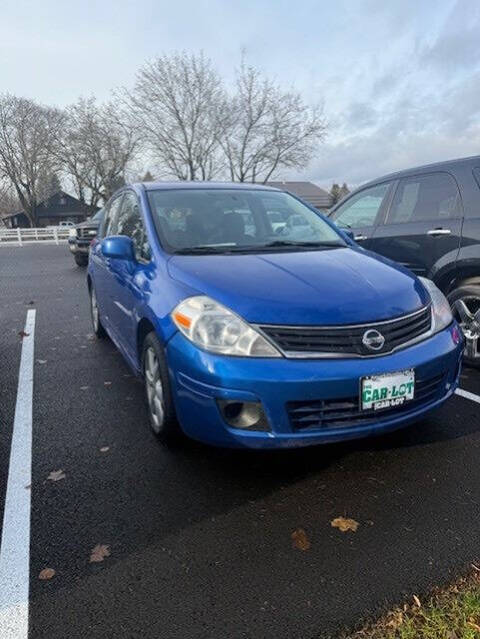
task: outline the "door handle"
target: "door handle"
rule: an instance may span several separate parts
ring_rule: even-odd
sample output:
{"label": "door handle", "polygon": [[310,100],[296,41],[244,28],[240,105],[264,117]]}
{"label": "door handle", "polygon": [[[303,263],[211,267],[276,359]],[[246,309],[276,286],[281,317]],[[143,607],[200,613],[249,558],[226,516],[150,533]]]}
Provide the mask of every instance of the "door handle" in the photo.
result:
{"label": "door handle", "polygon": [[368,239],[366,235],[358,234],[359,235],[354,235],[354,240],[357,241],[361,241],[366,240]]}
{"label": "door handle", "polygon": [[438,229],[432,229],[427,231],[427,235],[434,236],[448,235],[452,234],[450,229],[436,228]]}

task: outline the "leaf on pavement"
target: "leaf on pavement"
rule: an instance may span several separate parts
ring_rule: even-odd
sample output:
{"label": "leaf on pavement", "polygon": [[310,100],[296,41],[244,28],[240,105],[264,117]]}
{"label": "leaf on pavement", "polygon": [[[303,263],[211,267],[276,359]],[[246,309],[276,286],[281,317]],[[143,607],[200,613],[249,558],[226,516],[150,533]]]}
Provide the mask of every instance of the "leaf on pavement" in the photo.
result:
{"label": "leaf on pavement", "polygon": [[413,595],[413,599],[415,604],[418,608],[421,608],[421,603],[419,597],[417,595]]}
{"label": "leaf on pavement", "polygon": [[110,381],[104,381],[104,385],[107,386],[109,386],[113,383]]}
{"label": "leaf on pavement", "polygon": [[351,532],[356,532],[358,528],[359,523],[353,519],[341,517],[337,517],[331,521],[331,526],[337,528],[342,532],[353,531]]}
{"label": "leaf on pavement", "polygon": [[47,478],[47,479],[55,482],[64,479],[66,476],[63,470],[58,470],[50,472],[50,473]]}
{"label": "leaf on pavement", "polygon": [[88,390],[89,386],[82,386],[81,385],[80,390],[85,391],[83,390]]}
{"label": "leaf on pavement", "polygon": [[18,332],[19,337],[22,339],[25,337],[29,336],[29,333],[27,333],[23,330],[22,330]]}
{"label": "leaf on pavement", "polygon": [[101,453],[104,453],[109,451],[109,446],[104,446],[99,449]]}
{"label": "leaf on pavement", "polygon": [[41,570],[38,576],[38,579],[43,580],[50,580],[56,573],[56,571],[52,568],[43,568],[45,569]]}
{"label": "leaf on pavement", "polygon": [[302,551],[306,551],[310,549],[311,544],[308,538],[304,529],[300,528],[296,530],[291,534],[293,548],[296,548]]}
{"label": "leaf on pavement", "polygon": [[95,563],[104,561],[105,557],[110,556],[110,549],[108,545],[101,544],[97,544],[91,551],[90,559],[90,563]]}
{"label": "leaf on pavement", "polygon": [[47,360],[38,359],[36,360],[38,364],[43,365],[47,363]]}

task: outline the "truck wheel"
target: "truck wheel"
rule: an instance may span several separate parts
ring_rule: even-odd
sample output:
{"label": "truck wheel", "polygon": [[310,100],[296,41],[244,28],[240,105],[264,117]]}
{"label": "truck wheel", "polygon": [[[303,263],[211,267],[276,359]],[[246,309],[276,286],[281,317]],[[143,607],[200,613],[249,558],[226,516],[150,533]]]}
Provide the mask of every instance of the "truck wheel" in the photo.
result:
{"label": "truck wheel", "polygon": [[184,436],[177,420],[171,390],[167,364],[163,347],[154,332],[150,332],[145,338],[142,351],[142,368],[144,379],[147,408],[151,427],[156,436],[164,443],[170,446],[179,444]]}
{"label": "truck wheel", "polygon": [[452,312],[459,323],[466,341],[464,356],[464,361],[467,365],[480,367],[480,285],[465,283],[458,288],[453,290],[448,296],[448,300],[452,308]]}
{"label": "truck wheel", "polygon": [[86,256],[82,254],[74,254],[74,259],[77,265],[81,267],[84,267],[88,265],[88,256]]}

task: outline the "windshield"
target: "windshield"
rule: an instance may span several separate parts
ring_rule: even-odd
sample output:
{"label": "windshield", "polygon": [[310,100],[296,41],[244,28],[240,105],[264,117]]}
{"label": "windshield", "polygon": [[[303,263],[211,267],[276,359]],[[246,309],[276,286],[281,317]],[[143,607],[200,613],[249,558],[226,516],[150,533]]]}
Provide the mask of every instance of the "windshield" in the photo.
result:
{"label": "windshield", "polygon": [[255,252],[273,250],[308,250],[347,246],[337,232],[316,213],[287,193],[263,190],[203,189],[160,190],[148,191],[148,196],[156,227],[163,246],[171,252],[187,253],[191,252],[216,253],[239,252]]}

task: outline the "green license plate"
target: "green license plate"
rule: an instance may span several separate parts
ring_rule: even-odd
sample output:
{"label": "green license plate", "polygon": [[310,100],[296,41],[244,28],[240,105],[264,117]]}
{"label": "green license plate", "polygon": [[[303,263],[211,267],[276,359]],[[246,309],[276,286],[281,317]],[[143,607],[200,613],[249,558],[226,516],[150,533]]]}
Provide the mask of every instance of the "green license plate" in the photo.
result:
{"label": "green license plate", "polygon": [[403,405],[405,403],[414,399],[415,385],[415,373],[414,368],[402,371],[365,377],[361,381],[361,406],[362,410],[376,410],[389,408]]}

